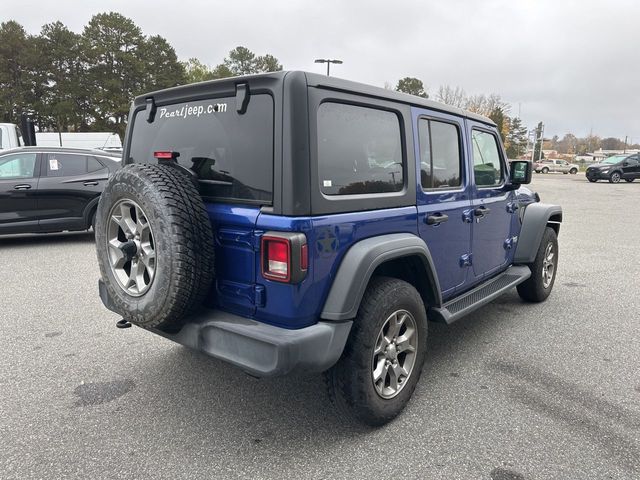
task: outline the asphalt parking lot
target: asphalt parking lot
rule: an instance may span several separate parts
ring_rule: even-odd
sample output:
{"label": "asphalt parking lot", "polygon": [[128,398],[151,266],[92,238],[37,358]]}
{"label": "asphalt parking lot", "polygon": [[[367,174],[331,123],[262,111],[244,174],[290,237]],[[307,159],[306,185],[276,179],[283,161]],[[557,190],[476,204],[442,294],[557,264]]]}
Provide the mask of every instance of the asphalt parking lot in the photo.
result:
{"label": "asphalt parking lot", "polygon": [[533,189],[539,192],[543,201],[562,203],[566,217],[560,233],[560,267],[553,294],[545,304],[523,304],[515,291],[451,326],[430,324],[430,348],[423,376],[408,410],[395,421],[378,431],[359,427],[337,419],[326,397],[320,376],[310,375],[257,380],[234,368],[136,328],[117,330],[114,325],[118,317],[104,309],[97,296],[97,270],[92,233],[0,238],[0,478],[393,478],[526,480],[541,479],[640,479],[640,222],[634,208],[640,204],[640,182],[628,184],[588,183],[582,175],[534,175]]}

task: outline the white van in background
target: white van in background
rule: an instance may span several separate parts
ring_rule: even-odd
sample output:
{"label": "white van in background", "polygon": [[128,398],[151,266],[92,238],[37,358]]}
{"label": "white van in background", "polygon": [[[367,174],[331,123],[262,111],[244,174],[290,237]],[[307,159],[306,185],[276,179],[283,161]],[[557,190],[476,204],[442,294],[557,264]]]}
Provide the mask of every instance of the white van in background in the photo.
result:
{"label": "white van in background", "polygon": [[[44,147],[62,146],[71,148],[100,149],[114,151],[122,151],[122,146],[121,139],[117,134],[110,132],[66,132],[62,133],[48,132],[36,132],[36,145]],[[21,133],[17,125],[8,123],[0,123],[0,150],[14,148],[24,145]]]}
{"label": "white van in background", "polygon": [[47,132],[36,132],[36,142],[37,146],[49,147],[56,146],[60,146],[72,148],[97,149],[122,149],[121,139],[117,134],[109,132],[67,132],[63,133]]}
{"label": "white van in background", "polygon": [[17,125],[9,123],[0,123],[0,150],[14,148],[24,145],[20,131]]}

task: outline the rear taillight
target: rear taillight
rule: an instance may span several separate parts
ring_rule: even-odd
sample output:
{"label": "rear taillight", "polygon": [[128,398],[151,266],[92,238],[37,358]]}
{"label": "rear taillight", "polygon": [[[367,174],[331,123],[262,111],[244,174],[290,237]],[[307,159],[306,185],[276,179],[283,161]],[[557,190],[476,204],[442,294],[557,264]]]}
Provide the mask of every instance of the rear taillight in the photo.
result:
{"label": "rear taillight", "polygon": [[176,159],[179,155],[179,153],[178,152],[170,151],[155,151],[154,153],[154,157],[159,160],[172,160]]}
{"label": "rear taillight", "polygon": [[262,268],[262,274],[264,278],[276,281],[290,283],[298,283],[305,277],[308,267],[308,254],[305,234],[285,232],[267,232],[262,238],[261,242]]}
{"label": "rear taillight", "polygon": [[285,281],[289,281],[290,271],[290,244],[288,240],[272,238],[267,238],[262,241],[265,249],[266,268],[264,271],[265,277]]}

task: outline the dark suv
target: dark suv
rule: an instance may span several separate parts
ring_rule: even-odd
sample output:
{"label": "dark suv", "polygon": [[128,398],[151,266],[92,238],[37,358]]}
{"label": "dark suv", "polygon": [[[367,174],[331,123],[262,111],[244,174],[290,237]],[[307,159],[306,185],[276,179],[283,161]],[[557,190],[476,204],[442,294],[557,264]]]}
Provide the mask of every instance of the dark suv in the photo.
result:
{"label": "dark suv", "polygon": [[379,425],[395,417],[409,401],[420,375],[426,354],[427,320],[451,323],[515,287],[526,301],[546,300],[554,284],[558,258],[557,236],[562,218],[561,207],[539,203],[537,195],[520,185],[531,179],[531,163],[514,161],[509,168],[495,124],[487,118],[420,98],[324,76],[300,72],[281,72],[195,84],[142,95],[132,105],[124,152],[125,166],[110,179],[99,204],[96,240],[101,274],[100,295],[106,307],[123,316],[120,327],[130,322],[175,341],[227,361],[256,376],[282,375],[295,370],[324,372],[331,398],[344,411],[369,424]]}
{"label": "dark suv", "polygon": [[23,147],[0,152],[0,234],[23,233],[40,233],[89,229],[93,224],[99,198],[108,177],[120,167],[121,155],[95,150],[90,150],[56,147]]}
{"label": "dark suv", "polygon": [[637,154],[622,154],[609,157],[600,163],[589,166],[586,171],[586,177],[591,182],[596,182],[599,180],[607,180],[611,183],[618,183],[623,179],[628,182],[633,182],[636,178],[640,178],[640,156]]}

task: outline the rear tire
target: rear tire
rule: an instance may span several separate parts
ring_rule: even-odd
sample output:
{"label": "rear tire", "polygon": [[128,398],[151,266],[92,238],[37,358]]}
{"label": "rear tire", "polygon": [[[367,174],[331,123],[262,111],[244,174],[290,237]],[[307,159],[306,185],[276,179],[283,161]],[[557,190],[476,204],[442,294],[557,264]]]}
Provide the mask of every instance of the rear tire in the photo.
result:
{"label": "rear tire", "polygon": [[[413,393],[420,377],[426,354],[427,322],[425,306],[417,290],[409,283],[394,278],[374,277],[366,290],[343,354],[338,363],[324,374],[330,398],[342,414],[371,426],[380,426],[392,420],[405,408]],[[402,369],[409,374],[403,377]],[[412,341],[413,351],[408,347]]]}
{"label": "rear tire", "polygon": [[589,182],[594,183],[598,181],[596,178],[588,178]]}
{"label": "rear tire", "polygon": [[96,221],[96,248],[102,279],[117,311],[129,322],[147,328],[179,328],[185,319],[199,308],[212,283],[214,265],[213,238],[210,220],[197,189],[188,175],[174,167],[166,165],[132,164],[118,170],[109,180],[99,202]]}
{"label": "rear tire", "polygon": [[550,294],[556,279],[558,260],[558,245],[556,232],[550,227],[546,227],[540,245],[533,263],[529,265],[532,273],[530,278],[517,286],[518,293],[523,300],[530,302],[543,302]]}
{"label": "rear tire", "polygon": [[544,174],[545,174],[549,173],[549,169],[546,167],[544,168],[540,171]]}
{"label": "rear tire", "polygon": [[569,173],[573,175],[577,174],[578,170],[574,168],[572,169],[571,169]]}

